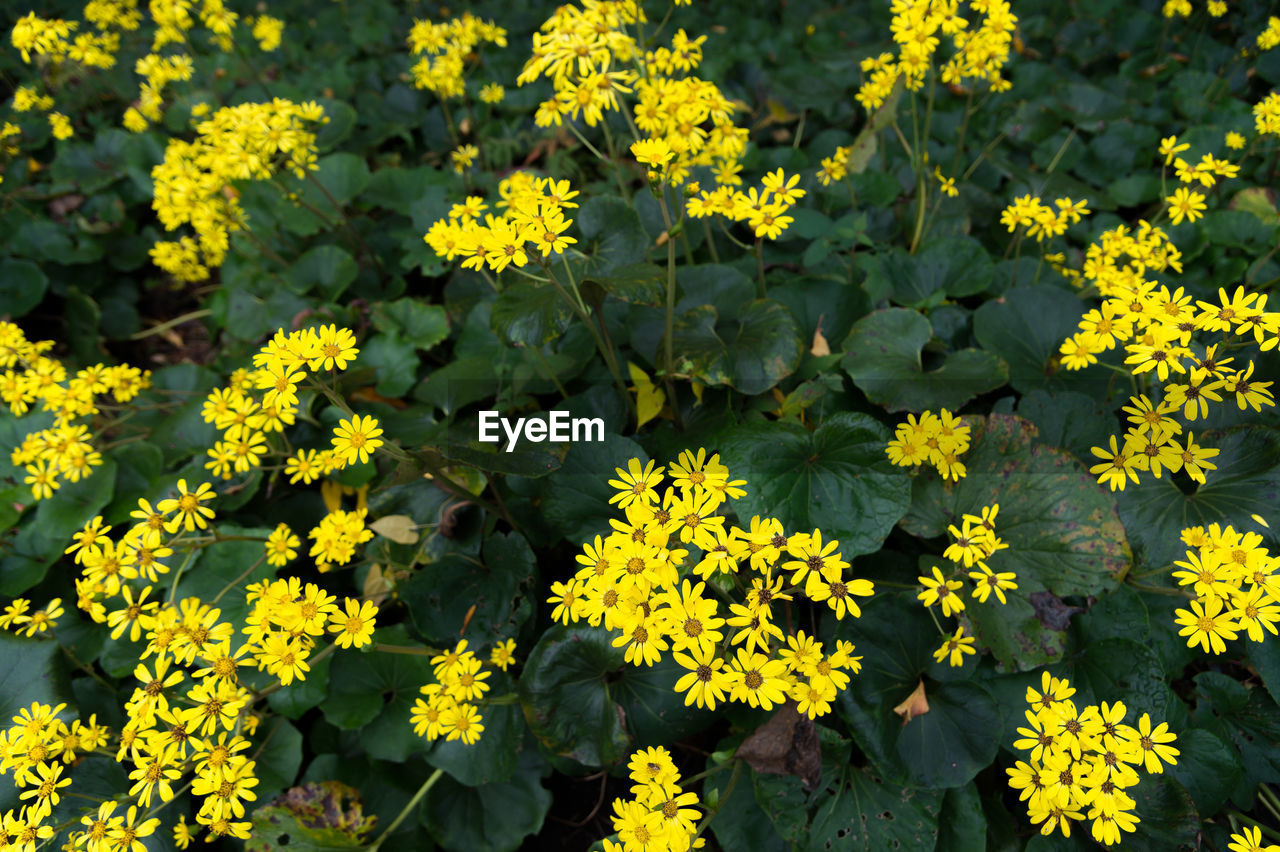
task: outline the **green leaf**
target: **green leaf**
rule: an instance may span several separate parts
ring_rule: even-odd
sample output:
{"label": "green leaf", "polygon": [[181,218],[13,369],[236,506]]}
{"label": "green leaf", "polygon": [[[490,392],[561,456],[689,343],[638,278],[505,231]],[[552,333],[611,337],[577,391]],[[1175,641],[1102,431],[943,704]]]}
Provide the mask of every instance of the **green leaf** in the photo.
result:
{"label": "green leaf", "polygon": [[948,790],[944,796],[938,821],[939,827],[938,849],[948,852],[987,852],[987,821],[980,792],[973,783],[964,786]]}
{"label": "green leaf", "polygon": [[605,434],[605,441],[571,444],[561,467],[543,480],[541,510],[550,527],[575,546],[601,535],[607,535],[610,529],[609,519],[621,517],[621,512],[608,502],[616,490],[607,481],[616,478],[615,468],[626,469],[630,458],[638,459],[643,466],[650,458],[641,447],[631,439],[612,434]]}
{"label": "green leaf", "polygon": [[[462,634],[465,621],[467,637],[473,645],[487,647],[500,640],[514,637],[532,613],[531,594],[536,585],[535,556],[520,533],[507,533],[495,533],[485,540],[480,560],[461,554],[447,554],[439,560],[418,568],[409,581],[401,586],[400,595],[408,608],[415,632],[428,644],[452,646]],[[466,620],[473,604],[476,611]]]}
{"label": "green leaf", "polygon": [[1166,772],[1183,785],[1201,814],[1215,814],[1225,804],[1244,771],[1236,751],[1215,734],[1200,727],[1177,732],[1178,738],[1174,745],[1180,752],[1177,764],[1167,767]]}
{"label": "green leaf", "polygon": [[309,783],[292,790],[286,799],[257,808],[252,814],[252,829],[245,843],[246,852],[276,852],[283,849],[292,852],[328,852],[334,850],[362,848],[376,826],[375,820],[364,815],[358,791],[337,781],[327,781],[320,783]]}
{"label": "green leaf", "polygon": [[953,682],[926,686],[929,711],[912,719],[903,726],[897,741],[897,750],[913,781],[927,788],[951,788],[965,785],[995,758],[1002,735],[1001,717],[991,695],[977,683]]}
{"label": "green leaf", "polygon": [[[243,624],[251,608],[246,599],[245,588],[250,584],[274,577],[277,569],[267,564],[263,558],[265,554],[263,541],[229,540],[201,550],[198,570],[185,571],[179,583],[177,599],[194,596],[209,604],[221,595],[216,605],[222,612],[219,620],[236,625]],[[269,528],[244,528],[229,524],[218,526],[223,535],[259,537],[264,540],[273,530]],[[244,574],[254,563],[260,563],[251,573]]]}
{"label": "green leaf", "polygon": [[255,737],[255,745],[259,750],[257,760],[257,775],[261,784],[253,791],[259,795],[259,801],[268,801],[275,795],[293,785],[302,762],[302,735],[293,724],[282,718],[278,718],[273,722],[263,725],[259,735]]}
{"label": "green leaf", "polygon": [[756,423],[733,428],[719,444],[723,458],[735,477],[747,480],[747,494],[735,504],[741,517],[754,515],[778,517],[789,531],[808,532],[819,528],[827,539],[839,539],[845,557],[875,552],[910,506],[910,481],[903,472],[889,463],[883,449],[889,437],[886,428],[865,414],[843,413],[828,417],[814,433],[794,423]]}
{"label": "green leaf", "polygon": [[896,749],[897,740],[904,729],[900,718],[892,710],[916,689],[922,676],[934,663],[932,655],[937,643],[937,630],[929,616],[910,593],[882,590],[862,605],[863,615],[857,619],[846,618],[833,624],[828,619],[821,624],[824,646],[832,639],[852,641],[864,659],[862,671],[852,678],[848,688],[840,693],[834,705],[837,713],[848,724],[855,741],[881,774],[894,781],[906,782],[910,772]]}
{"label": "green leaf", "polygon": [[[454,780],[471,787],[508,781],[516,769],[525,741],[525,725],[520,706],[514,704],[481,706],[484,730],[479,742],[467,746],[460,740],[437,740],[426,760],[433,766],[445,770]],[[489,682],[491,695],[502,695],[510,693],[514,687],[510,677],[495,671]]]}
{"label": "green leaf", "polygon": [[[29,707],[34,702],[52,705],[70,701],[71,692],[61,651],[57,642],[32,638],[21,638],[6,632],[0,634],[0,718],[10,720],[20,709]],[[34,606],[41,606],[43,602],[35,602]]]}
{"label": "green leaf", "polygon": [[1246,774],[1232,793],[1234,799],[1242,789],[1247,790],[1246,801],[1258,783],[1280,783],[1280,753],[1269,745],[1280,741],[1280,706],[1262,689],[1250,688],[1223,674],[1216,672],[1203,672],[1195,676],[1198,698],[1192,717],[1197,726],[1206,728],[1225,742],[1234,746]]}
{"label": "green leaf", "polygon": [[114,461],[108,459],[90,475],[74,483],[66,483],[50,497],[39,502],[32,522],[22,528],[13,543],[13,548],[0,559],[0,594],[19,595],[44,579],[50,565],[63,554],[74,532],[81,528],[108,504],[113,493],[117,467]]}
{"label": "green leaf", "polygon": [[359,354],[360,362],[364,367],[372,367],[378,380],[375,389],[380,395],[391,398],[399,398],[408,393],[417,380],[419,357],[413,343],[404,339],[396,332],[376,334],[363,343]]}
{"label": "green leaf", "polygon": [[890,849],[912,850],[933,848],[938,834],[942,795],[933,791],[900,787],[887,784],[872,768],[851,768],[848,773],[848,785],[840,790],[834,798],[821,804],[810,828],[807,849],[811,852],[828,852],[832,850],[864,850],[868,852]]}
{"label": "green leaf", "polygon": [[602,628],[593,628],[582,624],[572,627],[557,625],[545,632],[528,656],[518,685],[528,727],[549,751],[589,766],[612,765],[625,758],[631,745],[618,705],[611,697],[610,683],[625,664],[623,650],[612,647],[610,633]]}
{"label": "green leaf", "polygon": [[1069,680],[1079,693],[1078,704],[1123,701],[1128,709],[1130,720],[1135,721],[1145,712],[1150,713],[1154,724],[1164,719],[1167,693],[1164,670],[1154,651],[1146,645],[1128,638],[1113,638],[1089,643],[1082,652],[1068,660]]}
{"label": "green leaf", "polygon": [[[708,825],[722,849],[750,849],[754,852],[784,852],[788,848],[777,833],[772,821],[756,800],[754,793],[754,784],[747,784],[748,777],[740,777],[727,799],[723,800]],[[744,774],[754,774],[747,766],[740,771]]]}
{"label": "green leaf", "polygon": [[608,276],[626,266],[644,262],[651,241],[636,211],[624,199],[603,195],[589,199],[579,210],[575,221],[582,238],[577,248],[590,256],[589,269],[593,275]]}
{"label": "green leaf", "polygon": [[[1121,517],[1145,564],[1154,567],[1167,565],[1183,556],[1185,548],[1179,537],[1184,527],[1217,523],[1257,529],[1248,518],[1252,514],[1271,515],[1280,503],[1280,432],[1273,428],[1250,425],[1224,432],[1212,431],[1197,435],[1197,444],[1220,449],[1219,455],[1211,460],[1218,468],[1206,473],[1206,482],[1189,494],[1180,489],[1172,474],[1156,479],[1148,473],[1141,473],[1139,485],[1131,484],[1117,496]],[[1275,542],[1275,534],[1262,529],[1263,537]]]}
{"label": "green leaf", "polygon": [[519,346],[539,346],[559,337],[569,325],[573,311],[552,285],[522,279],[509,285],[498,296],[491,311],[490,320],[492,330],[511,344]]}
{"label": "green leaf", "polygon": [[993,275],[993,265],[989,254],[978,241],[970,237],[948,237],[931,241],[914,255],[899,248],[875,256],[869,261],[868,276],[880,278],[896,303],[912,307],[936,306],[946,299],[954,299],[984,292],[990,287]]}
{"label": "green leaf", "polygon": [[14,318],[22,317],[42,301],[49,284],[48,278],[36,264],[29,261],[6,258],[0,258],[0,305],[3,305],[3,312]]}
{"label": "green leaf", "polygon": [[379,303],[375,306],[372,318],[375,327],[380,331],[390,334],[397,334],[418,349],[428,350],[447,338],[449,330],[447,315],[443,307],[436,305],[430,305],[413,298],[403,298],[390,302]]}
{"label": "green leaf", "polygon": [[1168,771],[1158,775],[1144,775],[1137,786],[1129,791],[1136,803],[1135,812],[1141,816],[1141,822],[1134,834],[1125,836],[1123,848],[1137,852],[1189,852],[1202,848],[1199,841],[1202,824],[1191,797],[1179,782]]}
{"label": "green leaf", "polygon": [[1074,373],[1060,369],[1057,355],[1062,342],[1076,332],[1078,322],[1087,307],[1075,294],[1053,286],[1015,286],[999,299],[988,301],[975,311],[973,319],[974,335],[983,349],[1000,356],[1007,363],[1012,386],[1023,394],[1038,389],[1083,389],[1096,380],[1083,371]]}
{"label": "green leaf", "polygon": [[1052,393],[1042,390],[1037,390],[1025,395],[1018,401],[1017,414],[1035,424],[1038,431],[1037,440],[1041,443],[1066,449],[1087,465],[1095,464],[1097,460],[1089,451],[1092,446],[1106,446],[1114,427],[1114,420],[1109,413],[1097,400],[1083,393],[1067,391]]}
{"label": "green leaf", "polygon": [[665,297],[666,279],[666,270],[652,264],[642,262],[616,266],[608,275],[587,274],[584,284],[584,296],[589,292],[589,285],[595,284],[604,292],[627,303],[653,305],[661,305]]}
{"label": "green leaf", "polygon": [[318,169],[310,174],[311,178],[303,184],[305,193],[309,196],[310,203],[332,217],[342,215],[334,210],[330,197],[340,205],[345,205],[367,188],[371,177],[369,169],[363,158],[352,153],[335,153],[320,158],[317,162]]}
{"label": "green leaf", "polygon": [[[1054,601],[1031,596],[1045,590],[1059,597],[1096,595],[1115,586],[1116,580],[1130,565],[1130,551],[1112,498],[1067,451],[1034,443],[1035,426],[1015,416],[994,414],[986,418],[964,417],[971,428],[971,448],[962,458],[969,473],[957,483],[945,483],[931,472],[915,478],[911,512],[903,519],[903,528],[922,539],[944,536],[949,525],[959,525],[963,514],[977,514],[983,506],[1000,505],[995,531],[1009,546],[990,557],[992,571],[1014,571],[1019,589],[1009,594],[1011,600],[1023,599],[1041,608],[1051,607]],[[1061,634],[1062,625],[1038,615],[1043,630],[1036,628],[1026,607],[1020,605],[1010,620],[997,615],[975,621],[979,640],[990,647],[1004,665],[1021,671],[1054,660],[1062,648],[1062,636],[1045,636],[1045,631]],[[993,597],[985,604],[973,603],[973,609],[999,607]]]}
{"label": "green leaf", "polygon": [[[374,758],[403,761],[410,755],[427,749],[428,741],[416,736],[410,723],[411,709],[421,686],[435,681],[429,656],[418,654],[362,652],[341,649],[331,664],[328,697],[320,706],[326,720],[342,730],[360,729],[360,740],[368,754]],[[389,645],[415,647],[402,624],[375,630],[374,641]]]}
{"label": "green leaf", "polygon": [[1001,386],[1008,380],[1008,369],[1000,358],[988,352],[972,349],[965,349],[947,354],[935,369],[925,370],[921,352],[934,336],[928,319],[913,309],[890,308],[873,312],[856,323],[842,346],[846,353],[841,365],[869,400],[892,411],[919,410],[934,408],[958,409],[975,396]]}
{"label": "green leaf", "polygon": [[1275,224],[1266,224],[1254,213],[1243,210],[1216,210],[1206,213],[1198,225],[1205,237],[1213,244],[1243,249],[1253,247],[1261,247],[1274,243],[1276,231]]}
{"label": "green leaf", "polygon": [[345,250],[335,245],[321,245],[307,251],[286,271],[285,280],[290,289],[299,294],[305,294],[314,290],[327,301],[335,301],[357,277],[358,269],[355,259]]}
{"label": "green leaf", "polygon": [[786,307],[776,301],[763,299],[750,302],[733,316],[722,317],[717,307],[707,304],[693,308],[675,318],[672,341],[677,368],[686,363],[688,372],[703,383],[714,386],[727,385],[747,395],[764,393],[794,371],[800,362],[804,347],[797,322]]}
{"label": "green leaf", "polygon": [[539,833],[551,804],[553,795],[541,785],[539,763],[532,754],[509,780],[477,787],[463,786],[447,776],[441,779],[428,794],[422,813],[422,822],[441,846],[446,849],[507,851],[519,848],[526,837]]}

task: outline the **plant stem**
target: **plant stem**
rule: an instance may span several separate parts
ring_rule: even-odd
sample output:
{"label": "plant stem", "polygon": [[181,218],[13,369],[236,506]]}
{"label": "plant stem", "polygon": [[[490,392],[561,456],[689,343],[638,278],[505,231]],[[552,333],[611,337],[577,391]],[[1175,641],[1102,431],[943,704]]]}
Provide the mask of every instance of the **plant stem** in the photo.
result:
{"label": "plant stem", "polygon": [[765,273],[762,250],[762,237],[757,237],[754,248],[757,264],[758,285],[759,297],[762,299],[766,298]]}
{"label": "plant stem", "polygon": [[443,769],[436,769],[433,773],[423,784],[393,821],[379,836],[375,841],[366,848],[370,852],[376,852],[390,835],[398,828],[411,812],[415,810],[425,796],[443,774]]}
{"label": "plant stem", "polygon": [[129,336],[129,340],[139,340],[168,330],[177,326],[212,314],[211,309],[199,309],[179,316],[168,321]]}
{"label": "plant stem", "polygon": [[[674,354],[673,341],[676,273],[675,266],[675,246],[673,240],[667,239],[667,278],[664,329],[664,382],[677,428],[683,431],[683,426],[673,380],[674,368]],[[659,200],[665,227],[669,235],[673,226],[664,188]]]}

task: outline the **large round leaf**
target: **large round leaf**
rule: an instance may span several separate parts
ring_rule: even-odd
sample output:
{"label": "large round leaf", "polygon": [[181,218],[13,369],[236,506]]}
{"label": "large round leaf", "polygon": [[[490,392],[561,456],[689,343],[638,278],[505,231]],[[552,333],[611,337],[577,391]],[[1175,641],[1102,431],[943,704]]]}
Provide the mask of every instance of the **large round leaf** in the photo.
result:
{"label": "large round leaf", "polygon": [[[1019,588],[1011,598],[1026,601],[1010,611],[973,621],[979,638],[1004,665],[1022,670],[1054,660],[1061,651],[1063,636],[1045,636],[1046,632],[1060,634],[1066,623],[1053,615],[1058,602],[1036,593],[1047,591],[1056,596],[1095,595],[1113,587],[1131,563],[1131,555],[1113,498],[1067,451],[1034,443],[1035,426],[1016,416],[992,414],[987,418],[964,418],[971,427],[971,448],[962,458],[969,472],[957,483],[946,483],[930,472],[915,478],[912,507],[902,526],[917,537],[932,538],[946,535],[948,525],[959,524],[962,514],[976,514],[985,506],[1000,504],[995,531],[1009,546],[991,556],[991,570],[1015,572]],[[990,601],[985,605],[974,603],[974,609],[998,606]]]}
{"label": "large round leaf", "polygon": [[868,269],[869,286],[889,290],[895,303],[912,307],[936,306],[944,300],[974,295],[987,290],[993,279],[993,266],[990,255],[976,239],[963,236],[932,240],[913,256],[900,248],[875,256]]}
{"label": "large round leaf", "polygon": [[507,780],[478,787],[463,786],[447,776],[441,779],[429,793],[421,813],[422,822],[444,849],[489,850],[496,852],[518,849],[526,837],[539,832],[552,802],[552,794],[542,786],[540,779],[542,762],[533,757],[524,762],[516,773]]}
{"label": "large round leaf", "polygon": [[461,554],[452,553],[419,569],[401,590],[401,597],[408,608],[415,631],[425,641],[439,646],[452,645],[465,632],[472,646],[488,646],[499,640],[515,637],[532,613],[529,592],[536,584],[535,559],[530,547],[519,533],[494,533],[485,540],[480,560]]}
{"label": "large round leaf", "polygon": [[1140,474],[1141,480],[1137,486],[1130,484],[1117,498],[1122,519],[1144,562],[1153,567],[1168,565],[1186,550],[1179,536],[1184,527],[1214,523],[1227,524],[1259,533],[1275,542],[1275,534],[1254,524],[1249,518],[1250,514],[1272,515],[1280,502],[1280,431],[1270,427],[1246,426],[1223,433],[1207,432],[1196,437],[1197,444],[1220,449],[1219,455],[1211,460],[1218,468],[1205,474],[1207,481],[1188,494],[1180,490],[1172,474],[1156,479],[1147,473]]}
{"label": "large round leaf", "polygon": [[542,284],[521,278],[510,283],[499,295],[491,310],[491,325],[493,330],[514,345],[536,347],[559,337],[568,326],[572,315],[572,310],[552,284]]}
{"label": "large round leaf", "polygon": [[1008,380],[1008,369],[999,356],[979,350],[965,349],[948,354],[937,368],[925,371],[921,352],[934,335],[929,320],[913,309],[891,308],[871,313],[857,322],[844,343],[845,355],[841,365],[869,400],[892,411],[938,408],[958,409],[975,396],[999,387]]}
{"label": "large round leaf", "polygon": [[43,298],[49,284],[48,278],[37,264],[28,261],[9,258],[0,258],[0,305],[4,306],[3,311],[12,318],[21,317],[38,305]]}
{"label": "large round leaf", "polygon": [[1168,695],[1163,667],[1155,653],[1149,646],[1128,638],[1113,638],[1089,643],[1083,650],[1068,661],[1068,679],[1078,692],[1076,701],[1080,704],[1123,701],[1128,709],[1128,721],[1134,724],[1143,713],[1150,713],[1154,724],[1164,718]]}
{"label": "large round leaf", "polygon": [[668,655],[652,667],[635,667],[625,662],[623,649],[612,647],[612,632],[582,624],[572,627],[556,626],[545,633],[530,653],[518,686],[528,726],[548,750],[590,766],[611,765],[621,760],[635,748],[669,742],[714,721],[714,714],[684,705],[683,695],[673,689],[684,670]]}
{"label": "large round leaf", "polygon": [[875,552],[910,505],[910,482],[903,470],[890,464],[883,450],[889,436],[884,426],[865,414],[841,413],[828,418],[812,433],[795,423],[757,423],[734,428],[720,443],[721,454],[735,477],[747,480],[747,495],[734,503],[740,517],[777,516],[789,531],[808,532],[819,528],[827,539],[839,539],[845,557]]}
{"label": "large round leaf", "polygon": [[799,364],[803,349],[798,323],[785,306],[773,300],[755,300],[744,306],[733,319],[722,317],[716,307],[705,303],[675,318],[673,334],[673,349],[677,365],[705,384],[716,386],[727,385],[748,395],[763,393],[793,372]]}
{"label": "large round leaf", "polygon": [[608,502],[616,490],[607,483],[616,468],[626,469],[629,459],[636,458],[643,465],[650,459],[644,450],[632,440],[618,435],[606,434],[603,441],[570,445],[560,468],[542,480],[543,493],[540,513],[552,530],[576,546],[598,535],[608,535],[610,518],[620,518],[621,512]]}
{"label": "large round leaf", "polygon": [[583,239],[577,248],[589,256],[589,270],[594,275],[606,276],[626,266],[644,261],[651,241],[636,211],[623,199],[610,196],[598,196],[586,202],[578,212],[575,221]]}
{"label": "large round leaf", "polygon": [[897,751],[916,783],[929,788],[950,788],[965,785],[995,758],[1001,737],[1002,721],[994,700],[986,690],[976,683],[960,681],[927,686],[925,693],[929,708],[928,712],[914,717],[903,726],[897,740]]}
{"label": "large round leaf", "polygon": [[1008,363],[1011,386],[1023,393],[1039,388],[1086,390],[1100,381],[1105,386],[1108,376],[1097,377],[1101,371],[1067,371],[1059,366],[1058,353],[1062,342],[1076,332],[1079,319],[1089,306],[1072,293],[1060,288],[1043,284],[1036,286],[1019,286],[1008,291],[1000,298],[985,302],[974,314],[974,335],[984,350],[1000,356]]}

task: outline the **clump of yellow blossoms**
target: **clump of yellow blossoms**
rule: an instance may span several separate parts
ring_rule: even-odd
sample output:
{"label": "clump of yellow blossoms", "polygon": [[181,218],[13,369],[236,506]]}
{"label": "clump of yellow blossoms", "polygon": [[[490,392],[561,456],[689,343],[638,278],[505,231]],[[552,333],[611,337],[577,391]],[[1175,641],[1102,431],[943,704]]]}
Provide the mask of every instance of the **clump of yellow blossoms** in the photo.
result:
{"label": "clump of yellow blossoms", "polygon": [[1011,85],[1000,73],[1008,60],[1012,36],[1018,21],[1005,0],[973,0],[968,4],[972,20],[959,13],[959,3],[936,3],[929,0],[893,0],[891,29],[898,48],[897,55],[886,53],[862,60],[861,69],[866,77],[855,98],[869,112],[882,105],[900,78],[908,90],[917,91],[922,87],[944,36],[950,36],[955,53],[940,66],[940,80],[945,84],[959,84],[967,80],[987,81],[992,91],[1006,91]]}
{"label": "clump of yellow blossoms", "polygon": [[196,233],[196,238],[184,237],[177,241],[158,241],[150,251],[155,264],[181,281],[200,281],[209,278],[209,269],[221,265],[229,248],[230,233],[246,228],[246,218],[231,184],[241,180],[267,180],[284,170],[300,178],[316,168],[317,149],[312,124],[326,120],[322,108],[314,102],[299,104],[278,98],[268,103],[247,103],[220,109],[196,125],[197,138],[191,142],[171,138],[166,148],[164,161],[153,168],[154,196],[153,207],[166,230],[173,231],[188,223]]}
{"label": "clump of yellow blossoms", "polygon": [[[636,666],[654,664],[667,650],[686,672],[673,687],[690,703],[713,710],[719,702],[737,701],[768,710],[793,698],[800,712],[811,718],[829,713],[834,699],[861,665],[851,643],[839,641],[833,654],[824,654],[822,644],[800,630],[788,636],[775,622],[775,608],[799,594],[831,608],[839,619],[862,615],[856,599],[874,593],[871,581],[849,577],[836,540],[824,540],[821,532],[787,534],[778,519],[753,517],[745,529],[729,522],[720,511],[745,494],[745,481],[733,479],[718,457],[701,450],[681,452],[678,462],[665,469],[633,459],[608,483],[619,491],[610,500],[623,510],[625,519],[612,521],[613,532],[586,544],[577,559],[581,567],[570,581],[552,583],[553,620],[566,624],[584,619],[617,634],[612,645],[625,648],[625,660]],[[737,592],[742,602],[730,601],[726,610],[707,585],[715,585],[727,600]],[[695,563],[686,544],[702,554]],[[668,476],[672,484],[659,489]]]}
{"label": "clump of yellow blossoms", "polygon": [[1170,744],[1177,738],[1162,721],[1153,728],[1149,714],[1143,713],[1135,727],[1124,723],[1128,710],[1122,702],[1078,707],[1071,697],[1076,691],[1068,682],[1043,672],[1040,689],[1028,686],[1026,700],[1030,707],[1025,713],[1028,726],[1016,729],[1022,737],[1013,746],[1028,753],[1028,759],[1007,770],[1010,785],[1027,804],[1030,819],[1046,837],[1058,829],[1069,838],[1073,822],[1090,820],[1093,839],[1108,846],[1120,843],[1124,832],[1134,832],[1139,820],[1134,799],[1125,791],[1139,782],[1138,768],[1155,775],[1164,772],[1164,764],[1175,765],[1179,751]]}
{"label": "clump of yellow blossoms", "polygon": [[20,417],[36,409],[54,414],[53,426],[30,434],[11,453],[11,462],[26,469],[25,484],[31,486],[33,498],[39,500],[49,497],[64,481],[75,482],[90,475],[103,462],[101,454],[90,442],[94,432],[83,421],[101,413],[100,406],[113,407],[104,400],[109,395],[117,406],[131,401],[150,384],[150,373],[127,365],[107,366],[99,364],[77,371],[73,376],[60,361],[45,354],[55,346],[53,341],[30,342],[17,324],[0,321],[0,398],[13,414]]}
{"label": "clump of yellow blossoms", "polygon": [[1181,586],[1189,586],[1196,596],[1187,609],[1176,610],[1175,619],[1181,627],[1180,635],[1187,637],[1188,647],[1200,646],[1204,652],[1224,653],[1226,640],[1235,640],[1239,633],[1246,633],[1251,641],[1262,642],[1267,631],[1276,636],[1280,613],[1280,577],[1274,573],[1280,568],[1280,558],[1271,555],[1262,545],[1263,537],[1253,532],[1239,533],[1230,524],[1224,528],[1212,523],[1207,529],[1201,525],[1182,530],[1182,541],[1187,547],[1184,560],[1176,561],[1173,576]]}
{"label": "clump of yellow blossoms", "polygon": [[908,414],[908,421],[897,426],[894,437],[887,445],[886,452],[891,462],[899,466],[913,467],[927,462],[935,467],[944,480],[957,481],[965,476],[967,470],[959,457],[970,448],[970,427],[946,409],[942,409],[936,415],[926,410],[918,416]]}
{"label": "clump of yellow blossoms", "polygon": [[490,21],[481,20],[468,12],[459,17],[442,23],[420,20],[415,20],[407,40],[413,55],[422,57],[411,69],[415,87],[433,92],[443,100],[460,98],[464,96],[466,66],[480,44],[488,43],[503,47],[507,45],[506,30]]}
{"label": "clump of yellow blossoms", "polygon": [[745,193],[723,184],[712,191],[701,191],[697,196],[689,198],[686,204],[686,211],[691,218],[702,218],[713,215],[721,215],[733,221],[745,223],[757,238],[776,239],[793,221],[793,217],[786,215],[793,205],[807,193],[797,186],[799,175],[794,173],[789,179],[780,168],[764,177],[761,188],[751,187]]}
{"label": "clump of yellow blossoms", "polygon": [[1012,233],[1019,227],[1026,227],[1026,234],[1041,242],[1046,239],[1063,235],[1071,224],[1075,224],[1091,212],[1087,207],[1088,200],[1073,201],[1070,197],[1055,199],[1056,211],[1044,204],[1039,199],[1028,194],[1018,198],[1001,213],[1000,222]]}
{"label": "clump of yellow blossoms", "polygon": [[668,751],[660,746],[640,750],[632,755],[627,766],[633,783],[630,799],[619,797],[613,801],[611,821],[619,842],[606,838],[603,842],[605,852],[628,852],[632,850],[659,849],[681,852],[704,847],[705,839],[698,836],[698,822],[701,815],[697,793],[683,791],[679,783],[681,776]]}
{"label": "clump of yellow blossoms", "polygon": [[544,77],[551,81],[555,94],[537,108],[535,124],[546,127],[580,119],[589,127],[605,123],[606,112],[624,112],[626,96],[633,96],[635,102],[627,119],[637,142],[662,142],[669,153],[663,171],[665,179],[675,187],[684,184],[694,167],[710,167],[720,186],[739,185],[740,160],[747,147],[748,129],[735,126],[732,119],[735,107],[714,83],[690,75],[701,64],[704,36],[693,37],[678,29],[668,45],[647,52],[639,44],[646,18],[636,0],[611,0],[586,4],[583,9],[571,4],[561,5],[533,37],[532,53],[517,80],[522,87]]}
{"label": "clump of yellow blossoms", "polygon": [[[944,616],[957,615],[965,610],[965,601],[961,592],[964,583],[956,577],[964,570],[973,583],[972,595],[984,605],[993,593],[1001,605],[1008,603],[1005,591],[1018,589],[1015,572],[993,572],[986,562],[994,553],[1009,546],[995,534],[995,520],[999,511],[999,504],[983,507],[979,516],[966,514],[962,518],[962,526],[949,525],[948,531],[954,540],[942,555],[954,563],[954,568],[945,575],[939,567],[933,565],[930,576],[917,577],[922,588],[917,597],[925,607],[937,606]],[[963,666],[964,654],[975,654],[974,637],[966,637],[961,626],[934,652],[936,662],[946,659],[951,667]]]}
{"label": "clump of yellow blossoms", "polygon": [[447,217],[435,222],[424,236],[425,241],[439,257],[448,261],[463,257],[462,267],[479,270],[486,268],[498,273],[512,265],[518,268],[525,266],[534,258],[559,254],[578,240],[564,234],[573,222],[565,213],[579,205],[573,200],[580,193],[571,189],[569,181],[535,177],[529,172],[518,171],[500,181],[498,207],[505,209],[501,217],[486,213],[482,224],[480,218],[490,207],[481,197],[469,195],[462,203],[454,204]]}
{"label": "clump of yellow blossoms", "polygon": [[[423,685],[418,691],[426,698],[417,698],[411,711],[411,721],[416,735],[435,741],[442,737],[447,741],[461,740],[464,745],[475,745],[484,730],[483,717],[479,714],[476,703],[482,700],[491,687],[487,681],[492,672],[482,670],[482,664],[473,651],[468,650],[468,640],[462,639],[453,649],[441,652],[430,659],[437,682]],[[514,639],[496,644],[490,656],[490,664],[505,670],[511,661],[515,646]]]}

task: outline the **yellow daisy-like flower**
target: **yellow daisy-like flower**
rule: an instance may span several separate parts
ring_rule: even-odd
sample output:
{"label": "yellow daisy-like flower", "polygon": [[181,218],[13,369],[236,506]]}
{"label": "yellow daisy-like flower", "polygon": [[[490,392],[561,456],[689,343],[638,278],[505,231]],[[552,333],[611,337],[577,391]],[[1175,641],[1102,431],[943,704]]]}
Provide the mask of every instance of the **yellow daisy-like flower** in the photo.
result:
{"label": "yellow daisy-like flower", "polygon": [[336,634],[335,642],[339,647],[346,648],[352,647],[359,648],[371,643],[378,607],[370,601],[359,602],[349,597],[345,604],[345,611],[335,611],[329,614],[329,631]]}
{"label": "yellow daisy-like flower", "polygon": [[334,432],[332,447],[335,456],[344,460],[347,465],[368,462],[369,455],[384,443],[379,437],[383,432],[375,418],[367,416],[354,415],[351,420],[342,420]]}
{"label": "yellow daisy-like flower", "polygon": [[949,637],[933,654],[936,661],[941,662],[946,658],[951,667],[959,667],[963,665],[965,654],[977,654],[974,648],[975,638],[964,636],[964,627],[959,627],[953,636]]}
{"label": "yellow daisy-like flower", "polygon": [[167,515],[172,512],[177,512],[164,523],[164,529],[170,533],[176,533],[181,527],[190,533],[193,529],[207,529],[207,520],[215,517],[213,510],[201,504],[215,496],[211,486],[207,483],[200,483],[194,491],[188,491],[186,479],[180,479],[177,484],[179,495],[175,498],[168,498],[159,502],[157,508],[160,513]]}
{"label": "yellow daisy-like flower", "polygon": [[673,158],[675,154],[663,139],[644,139],[634,143],[629,147],[638,162],[645,165],[656,167],[660,167]]}

